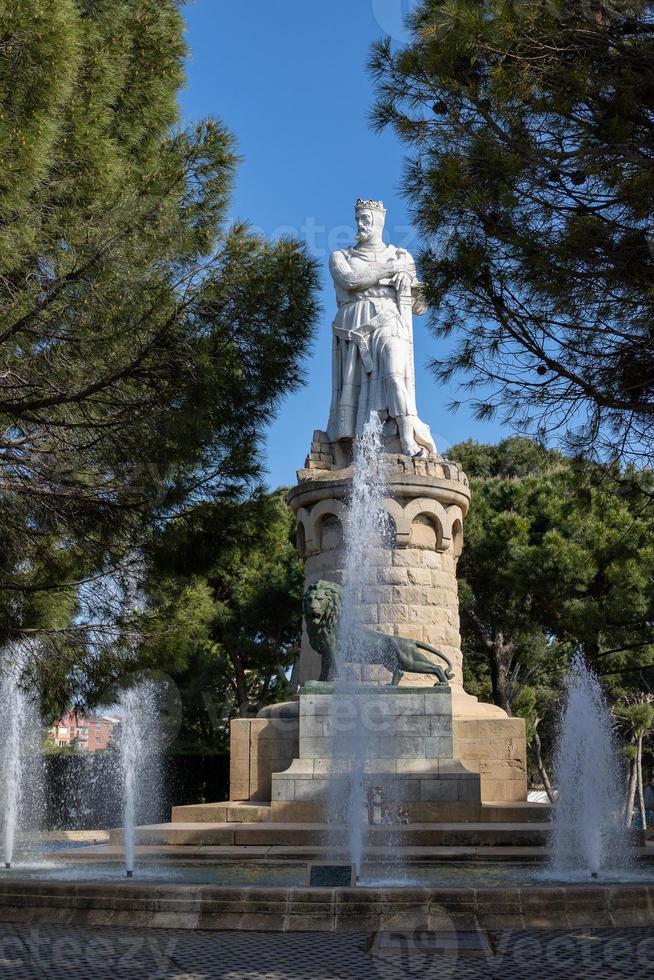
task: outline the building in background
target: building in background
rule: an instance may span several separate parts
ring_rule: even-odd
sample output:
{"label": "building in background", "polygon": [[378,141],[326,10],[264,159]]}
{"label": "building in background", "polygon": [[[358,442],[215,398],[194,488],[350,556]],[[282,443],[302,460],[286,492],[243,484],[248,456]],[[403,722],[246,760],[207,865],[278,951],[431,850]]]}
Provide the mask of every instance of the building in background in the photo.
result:
{"label": "building in background", "polygon": [[56,746],[60,748],[71,748],[81,751],[91,751],[104,750],[109,746],[115,730],[121,720],[117,717],[101,715],[92,715],[86,716],[70,711],[50,727],[48,734],[49,740]]}

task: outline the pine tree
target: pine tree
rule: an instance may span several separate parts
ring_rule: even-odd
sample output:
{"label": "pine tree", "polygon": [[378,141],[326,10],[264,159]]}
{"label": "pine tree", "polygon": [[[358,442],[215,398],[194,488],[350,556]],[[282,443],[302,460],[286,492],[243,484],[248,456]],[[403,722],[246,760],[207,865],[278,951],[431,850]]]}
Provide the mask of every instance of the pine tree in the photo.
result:
{"label": "pine tree", "polygon": [[201,505],[189,512],[184,522],[173,525],[160,538],[152,560],[146,588],[147,614],[156,613],[153,628],[146,626],[140,651],[141,665],[161,667],[172,674],[180,690],[184,708],[181,737],[184,741],[213,745],[226,737],[228,717],[253,715],[266,704],[281,700],[292,691],[287,678],[299,653],[302,631],[303,566],[297,554],[295,516],[286,501],[286,491],[280,490],[270,494],[259,494],[232,506]]}
{"label": "pine tree", "polygon": [[38,657],[58,683],[64,671],[61,658],[74,639],[75,658],[87,656],[87,668],[99,671],[98,641],[108,654],[119,642],[121,621],[154,535],[198,500],[235,498],[258,474],[257,443],[280,398],[301,383],[301,361],[311,337],[316,311],[317,267],[297,242],[270,243],[227,218],[237,159],[234,137],[212,118],[186,131],[178,127],[177,95],[183,82],[184,26],[177,0],[0,0],[0,529],[0,641]]}
{"label": "pine tree", "polygon": [[[654,663],[654,610],[649,582],[654,572],[654,519],[636,491],[629,495],[617,490],[615,482],[603,480],[597,468],[541,448],[528,439],[512,438],[490,447],[471,442],[459,444],[451,451],[471,476],[472,504],[466,523],[466,543],[460,562],[462,619],[467,647],[473,657],[491,662],[493,700],[509,711],[511,706],[511,677],[519,660],[523,676],[532,653],[547,670],[553,655],[551,641],[557,640],[560,649],[582,652],[592,667],[608,677],[616,692],[620,689],[615,677],[628,685],[630,668]],[[651,475],[639,477],[651,491]]]}
{"label": "pine tree", "polygon": [[376,44],[370,65],[378,87],[373,122],[380,128],[391,125],[410,150],[404,184],[425,244],[420,262],[437,336],[455,340],[434,363],[440,379],[463,375],[480,418],[497,412],[523,430],[528,427],[589,453],[651,457],[654,410],[654,255],[651,238],[654,194],[654,4],[640,0],[527,0],[421,0],[410,20],[410,43],[395,53],[389,39]]}
{"label": "pine tree", "polygon": [[[573,654],[580,653],[601,677],[610,701],[615,704],[651,686],[654,673],[654,604],[650,585],[654,571],[654,520],[639,491],[624,492],[618,480],[604,479],[600,468],[545,449],[528,439],[513,437],[491,447],[468,441],[452,448],[451,454],[471,477],[472,501],[465,528],[465,545],[459,563],[461,621],[466,689],[527,720],[527,734],[541,779],[547,784],[546,762],[551,753],[563,679]],[[651,474],[636,475],[646,493],[653,491]]]}

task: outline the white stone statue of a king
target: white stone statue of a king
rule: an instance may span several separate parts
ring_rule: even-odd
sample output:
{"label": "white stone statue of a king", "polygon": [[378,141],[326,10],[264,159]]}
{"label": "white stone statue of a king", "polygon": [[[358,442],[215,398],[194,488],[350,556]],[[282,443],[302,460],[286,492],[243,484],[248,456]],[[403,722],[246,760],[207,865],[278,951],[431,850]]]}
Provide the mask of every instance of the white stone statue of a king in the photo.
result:
{"label": "white stone statue of a king", "polygon": [[335,285],[338,311],[333,323],[332,376],[332,398],[328,428],[330,441],[350,440],[361,434],[371,412],[376,411],[384,423],[384,436],[391,437],[398,435],[402,452],[408,456],[438,454],[429,427],[417,417],[413,347],[413,312],[423,312],[414,260],[408,251],[384,243],[382,236],[386,213],[382,202],[358,199],[355,206],[357,243],[354,247],[333,251],[330,260],[330,269]]}

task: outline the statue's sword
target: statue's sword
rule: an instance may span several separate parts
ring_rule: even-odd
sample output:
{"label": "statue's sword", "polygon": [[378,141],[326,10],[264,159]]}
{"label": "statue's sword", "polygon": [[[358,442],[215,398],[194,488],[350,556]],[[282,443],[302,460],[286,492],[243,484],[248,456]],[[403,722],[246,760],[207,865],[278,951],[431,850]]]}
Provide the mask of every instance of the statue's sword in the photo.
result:
{"label": "statue's sword", "polygon": [[[411,267],[406,270],[412,276],[413,280],[410,288],[396,288],[398,307],[405,327],[408,355],[408,370],[407,385],[413,410],[412,414],[417,415],[415,373],[413,322],[413,313],[420,314],[424,313],[426,308],[422,284],[417,282],[415,278],[415,268],[411,260]],[[395,277],[381,280],[381,285],[391,285],[395,283]],[[404,250],[398,249],[399,256]]]}

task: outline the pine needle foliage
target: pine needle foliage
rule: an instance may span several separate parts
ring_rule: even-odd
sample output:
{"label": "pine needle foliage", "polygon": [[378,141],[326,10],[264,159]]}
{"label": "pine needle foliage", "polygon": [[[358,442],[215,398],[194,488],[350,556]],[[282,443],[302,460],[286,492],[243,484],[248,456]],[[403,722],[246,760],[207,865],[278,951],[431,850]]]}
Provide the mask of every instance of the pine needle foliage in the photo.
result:
{"label": "pine needle foliage", "polygon": [[411,17],[409,44],[394,51],[389,38],[375,44],[370,64],[378,95],[372,117],[377,128],[391,126],[410,151],[403,184],[425,244],[420,259],[435,332],[444,342],[433,366],[440,380],[460,377],[480,419],[498,413],[521,430],[558,438],[565,447],[600,457],[651,460],[654,410],[654,254],[652,246],[654,178],[654,4],[637,0],[421,0]]}
{"label": "pine needle foliage", "polygon": [[258,477],[258,439],[280,399],[302,383],[301,362],[311,340],[316,314],[317,267],[297,241],[269,242],[229,218],[230,197],[238,161],[234,137],[214,118],[180,129],[177,97],[184,80],[184,25],[179,2],[167,0],[0,0],[0,643],[20,646],[28,662],[34,652],[56,674],[75,633],[76,656],[85,649],[87,667],[101,672],[98,636],[108,650],[116,644],[148,550],[160,529],[201,500],[235,499]]}

